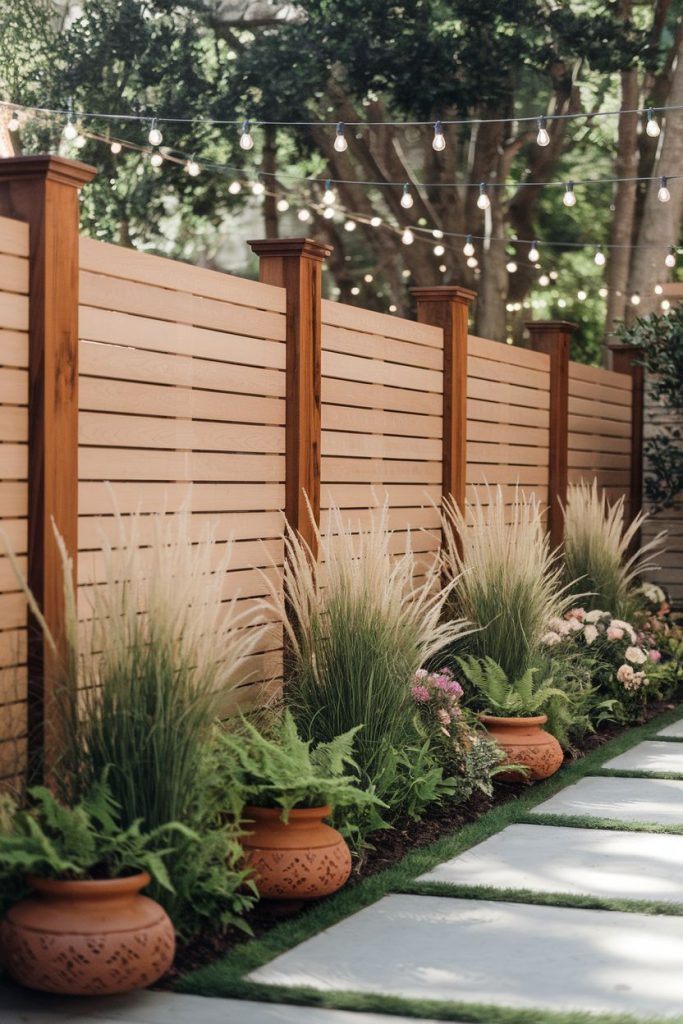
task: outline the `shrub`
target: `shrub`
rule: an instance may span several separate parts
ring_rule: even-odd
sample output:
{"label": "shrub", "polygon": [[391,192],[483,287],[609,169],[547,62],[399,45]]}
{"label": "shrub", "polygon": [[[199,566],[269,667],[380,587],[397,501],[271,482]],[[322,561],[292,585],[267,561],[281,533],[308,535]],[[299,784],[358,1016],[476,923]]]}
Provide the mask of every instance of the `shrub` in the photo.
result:
{"label": "shrub", "polygon": [[471,656],[457,659],[463,673],[473,689],[471,704],[478,710],[487,714],[509,717],[528,717],[545,714],[552,700],[567,701],[566,693],[554,685],[551,678],[540,678],[539,668],[530,667],[518,678],[510,678],[499,664],[491,656],[481,659]]}
{"label": "shrub", "polygon": [[454,617],[467,619],[479,628],[466,639],[467,651],[478,658],[488,657],[501,666],[508,677],[516,679],[523,675],[539,647],[548,617],[562,612],[569,602],[561,584],[561,570],[551,550],[542,517],[542,509],[536,497],[517,490],[512,503],[506,506],[501,488],[487,488],[485,505],[478,491],[463,513],[451,496],[444,501],[442,514],[444,538],[443,562],[445,573],[454,582],[448,608]]}
{"label": "shrub", "polygon": [[[403,786],[393,787],[396,779],[411,772],[411,765],[399,764],[407,748],[421,749],[422,741],[415,727],[415,711],[410,693],[410,680],[425,661],[461,636],[465,625],[459,621],[440,621],[451,586],[441,582],[436,561],[417,578],[417,566],[408,535],[403,553],[392,555],[392,534],[388,527],[388,507],[372,512],[370,527],[353,532],[335,506],[330,511],[330,530],[318,538],[320,555],[316,561],[302,540],[291,529],[285,534],[286,563],[283,595],[273,589],[271,603],[286,623],[289,657],[285,696],[303,735],[318,742],[331,742],[336,736],[363,725],[355,740],[354,755],[364,784],[376,785],[378,796],[388,801],[387,793],[393,788],[392,814],[401,815]],[[434,779],[434,793],[440,784]]]}
{"label": "shrub", "polygon": [[629,551],[639,530],[647,516],[640,512],[627,527],[625,520],[624,496],[611,503],[594,479],[592,484],[583,482],[569,486],[565,513],[565,532],[563,550],[566,583],[576,596],[581,591],[587,607],[591,609],[608,608],[614,615],[624,618],[632,617],[641,599],[635,592],[637,579],[644,573],[657,567],[650,559],[661,552],[664,533],[659,534],[630,556]]}

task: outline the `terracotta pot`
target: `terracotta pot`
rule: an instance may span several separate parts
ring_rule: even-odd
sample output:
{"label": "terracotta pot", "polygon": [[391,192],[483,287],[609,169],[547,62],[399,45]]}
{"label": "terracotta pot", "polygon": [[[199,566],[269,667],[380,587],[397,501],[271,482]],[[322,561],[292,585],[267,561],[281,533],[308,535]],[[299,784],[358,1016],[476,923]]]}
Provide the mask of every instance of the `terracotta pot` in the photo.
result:
{"label": "terracotta pot", "polygon": [[249,834],[244,838],[245,864],[254,871],[253,877],[260,895],[265,898],[281,900],[311,900],[332,894],[342,887],[350,876],[352,863],[349,848],[339,832],[322,821],[332,812],[329,806],[289,811],[288,823],[282,822],[280,809],[248,806],[244,809],[245,827]]}
{"label": "terracotta pot", "polygon": [[496,780],[518,782],[523,780],[534,781],[550,777],[561,767],[564,757],[562,749],[556,738],[541,728],[547,721],[547,716],[543,715],[526,718],[508,718],[482,714],[480,719],[486,728],[506,754],[507,763],[527,766],[529,771],[524,773],[517,771],[504,772],[497,775]]}
{"label": "terracotta pot", "polygon": [[0,949],[6,969],[16,981],[31,988],[53,993],[73,995],[112,994],[149,986],[166,973],[172,964],[175,952],[175,936],[172,922],[160,905],[139,893],[150,881],[150,875],[145,872],[115,880],[58,881],[29,876],[28,881],[36,894],[12,906],[0,925]]}

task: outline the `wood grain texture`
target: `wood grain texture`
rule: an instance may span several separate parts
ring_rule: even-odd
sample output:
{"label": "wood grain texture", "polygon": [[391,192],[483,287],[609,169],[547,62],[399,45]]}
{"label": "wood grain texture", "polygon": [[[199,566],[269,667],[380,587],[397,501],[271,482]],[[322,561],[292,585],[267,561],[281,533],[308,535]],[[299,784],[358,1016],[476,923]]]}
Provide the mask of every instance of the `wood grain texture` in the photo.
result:
{"label": "wood grain texture", "polygon": [[[613,369],[612,379],[616,381],[621,380],[624,393],[630,398],[631,418],[629,499],[631,516],[635,516],[643,508],[643,458],[645,383],[642,363],[643,353],[641,349],[635,346],[611,345]],[[638,542],[638,538],[634,538],[634,545]]]}

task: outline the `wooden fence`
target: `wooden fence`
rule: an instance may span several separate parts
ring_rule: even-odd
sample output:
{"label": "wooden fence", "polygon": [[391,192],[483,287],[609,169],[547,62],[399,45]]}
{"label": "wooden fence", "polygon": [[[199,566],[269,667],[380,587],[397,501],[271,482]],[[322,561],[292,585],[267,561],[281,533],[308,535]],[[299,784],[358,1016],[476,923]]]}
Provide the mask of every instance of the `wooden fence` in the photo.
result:
{"label": "wooden fence", "polygon": [[[440,543],[438,503],[445,492],[462,505],[477,483],[500,484],[510,500],[517,482],[549,506],[549,528],[557,541],[567,480],[595,476],[613,492],[627,493],[635,510],[640,500],[637,472],[641,389],[632,387],[632,374],[587,368],[568,361],[571,324],[538,321],[530,325],[533,349],[514,348],[468,335],[467,316],[473,293],[456,286],[415,289],[417,322],[322,300],[321,270],[329,249],[306,238],[251,242],[260,259],[260,282],[245,280],[78,237],[78,191],[95,173],[83,165],[53,157],[27,157],[0,162],[0,521],[54,632],[62,622],[60,571],[51,528],[54,519],[73,554],[81,615],[89,615],[89,591],[103,578],[98,539],[112,530],[112,493],[122,513],[190,507],[197,530],[210,517],[222,542],[235,539],[234,564],[226,592],[252,604],[265,593],[262,570],[281,580],[283,511],[312,547],[316,544],[304,496],[324,531],[331,500],[361,522],[374,502],[388,498],[397,547],[409,528],[421,558],[430,558]],[[0,559],[0,786],[40,776],[53,757],[54,667],[4,554]],[[258,702],[282,678],[282,629],[276,623],[269,639],[252,659],[253,682],[239,698]]]}

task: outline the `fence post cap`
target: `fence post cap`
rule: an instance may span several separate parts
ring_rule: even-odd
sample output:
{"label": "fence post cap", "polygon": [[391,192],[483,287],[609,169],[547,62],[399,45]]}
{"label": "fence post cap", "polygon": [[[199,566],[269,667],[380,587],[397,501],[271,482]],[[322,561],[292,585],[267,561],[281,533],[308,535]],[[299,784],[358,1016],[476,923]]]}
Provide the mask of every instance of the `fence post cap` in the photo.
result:
{"label": "fence post cap", "polygon": [[571,334],[578,328],[578,324],[569,321],[561,320],[534,320],[525,322],[525,326],[530,332],[537,331],[556,331]]}
{"label": "fence post cap", "polygon": [[0,180],[4,181],[24,179],[43,179],[57,182],[79,188],[93,179],[97,173],[96,168],[90,165],[55,155],[44,154],[42,155],[29,155],[13,157],[0,160]]}
{"label": "fence post cap", "polygon": [[419,286],[410,288],[410,293],[418,301],[450,301],[469,302],[476,298],[477,292],[458,285],[443,285],[439,286]]}
{"label": "fence post cap", "polygon": [[255,253],[260,256],[276,255],[280,256],[295,255],[316,259],[321,261],[328,257],[333,251],[334,246],[305,237],[281,238],[248,240],[248,244]]}

